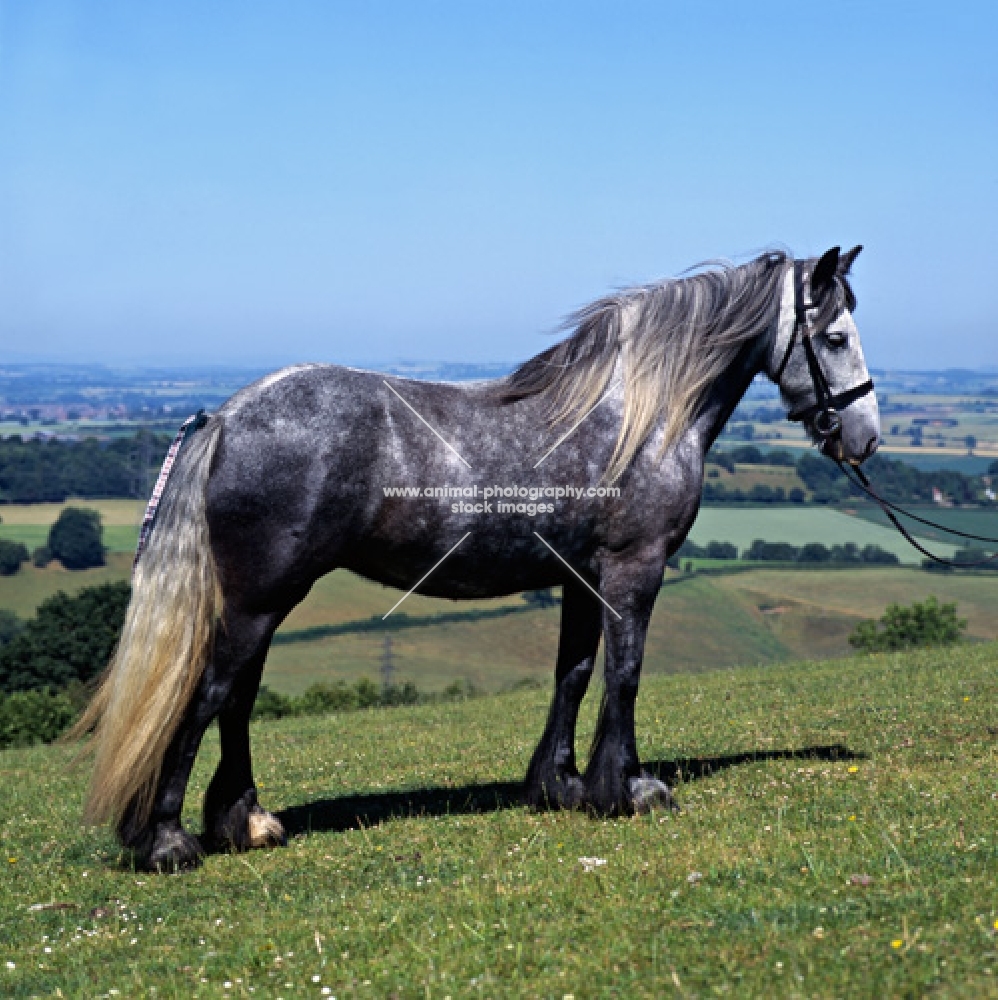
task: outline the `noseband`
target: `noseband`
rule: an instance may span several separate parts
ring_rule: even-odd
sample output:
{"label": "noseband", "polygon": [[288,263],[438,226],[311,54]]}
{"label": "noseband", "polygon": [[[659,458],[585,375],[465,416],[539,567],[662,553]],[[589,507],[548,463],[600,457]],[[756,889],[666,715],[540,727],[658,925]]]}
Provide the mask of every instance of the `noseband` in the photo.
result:
{"label": "noseband", "polygon": [[842,430],[841,410],[874,390],[872,378],[841,393],[833,394],[819,362],[813,343],[813,338],[819,331],[813,328],[808,318],[808,311],[815,308],[815,303],[806,301],[804,297],[804,270],[801,262],[794,262],[794,301],[795,317],[794,326],[784,355],[773,379],[779,385],[798,340],[802,340],[815,395],[815,404],[788,413],[788,420],[795,422],[810,422],[814,432],[820,439],[825,440],[838,436]]}

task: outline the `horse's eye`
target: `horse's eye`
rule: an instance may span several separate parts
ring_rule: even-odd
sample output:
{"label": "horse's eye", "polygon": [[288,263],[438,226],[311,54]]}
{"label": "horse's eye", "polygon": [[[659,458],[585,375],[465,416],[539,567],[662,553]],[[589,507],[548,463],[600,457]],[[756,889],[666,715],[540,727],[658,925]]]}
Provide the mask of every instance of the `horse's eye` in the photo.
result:
{"label": "horse's eye", "polygon": [[845,346],[848,341],[848,337],[844,332],[838,331],[829,331],[826,335],[826,340],[829,346],[833,348],[840,348]]}

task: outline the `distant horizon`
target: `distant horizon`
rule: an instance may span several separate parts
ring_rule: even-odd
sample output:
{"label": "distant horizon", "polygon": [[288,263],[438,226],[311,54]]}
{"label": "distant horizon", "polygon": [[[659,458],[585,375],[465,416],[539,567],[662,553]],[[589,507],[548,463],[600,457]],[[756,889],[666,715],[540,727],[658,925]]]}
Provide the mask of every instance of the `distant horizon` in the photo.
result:
{"label": "distant horizon", "polygon": [[[148,373],[269,372],[299,364],[323,364],[368,370],[376,372],[392,369],[437,370],[448,367],[494,369],[503,368],[511,370],[527,358],[514,361],[494,360],[458,361],[436,358],[399,357],[380,361],[332,361],[315,359],[271,365],[254,363],[204,362],[185,364],[180,362],[162,363],[87,361],[17,360],[0,358],[0,373],[6,369],[55,368],[86,370],[100,370],[116,373]],[[998,375],[998,363],[973,367],[964,366],[934,367],[868,366],[871,373],[924,376],[941,375]],[[759,373],[757,381],[766,381],[765,373]]]}

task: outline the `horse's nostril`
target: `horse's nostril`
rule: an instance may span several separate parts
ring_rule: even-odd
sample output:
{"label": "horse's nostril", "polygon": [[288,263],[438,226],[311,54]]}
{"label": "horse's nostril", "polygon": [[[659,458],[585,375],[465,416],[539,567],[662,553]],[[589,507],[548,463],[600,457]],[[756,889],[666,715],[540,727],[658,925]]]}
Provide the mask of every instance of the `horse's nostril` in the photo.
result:
{"label": "horse's nostril", "polygon": [[863,455],[864,460],[872,456],[879,446],[879,435],[873,435],[868,442]]}

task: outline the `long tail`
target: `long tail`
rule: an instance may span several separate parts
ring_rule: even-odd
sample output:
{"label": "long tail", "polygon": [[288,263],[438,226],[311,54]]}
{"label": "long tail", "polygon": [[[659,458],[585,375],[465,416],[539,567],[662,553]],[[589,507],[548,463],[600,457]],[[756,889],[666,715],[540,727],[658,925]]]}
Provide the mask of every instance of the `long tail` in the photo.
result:
{"label": "long tail", "polygon": [[119,643],[99,689],[69,737],[94,731],[95,766],[83,817],[86,823],[110,822],[119,826],[127,812],[129,827],[141,827],[147,821],[166,752],[211,655],[214,630],[221,612],[222,598],[210,546],[205,497],[211,462],[220,437],[221,422],[215,417],[189,439],[180,453],[158,510],[156,523],[133,574],[131,599]]}

